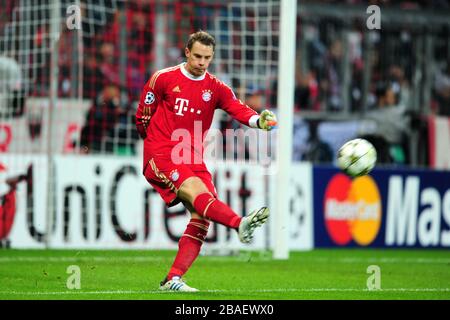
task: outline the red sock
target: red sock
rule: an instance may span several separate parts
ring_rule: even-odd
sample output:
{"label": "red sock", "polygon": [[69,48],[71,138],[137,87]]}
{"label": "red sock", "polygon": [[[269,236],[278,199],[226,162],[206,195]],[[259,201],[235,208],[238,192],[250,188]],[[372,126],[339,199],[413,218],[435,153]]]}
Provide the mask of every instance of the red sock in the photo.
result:
{"label": "red sock", "polygon": [[221,201],[214,197],[209,193],[202,193],[196,197],[196,198],[193,202],[193,206],[198,213],[204,217],[221,224],[231,228],[238,228],[238,227],[242,218],[236,214],[231,208]]}
{"label": "red sock", "polygon": [[200,249],[208,231],[209,223],[208,221],[199,219],[191,219],[187,226],[186,230],[179,241],[179,249],[174,262],[171,268],[167,277],[168,280],[172,279],[173,276],[181,276],[185,274],[197,257],[200,251]]}

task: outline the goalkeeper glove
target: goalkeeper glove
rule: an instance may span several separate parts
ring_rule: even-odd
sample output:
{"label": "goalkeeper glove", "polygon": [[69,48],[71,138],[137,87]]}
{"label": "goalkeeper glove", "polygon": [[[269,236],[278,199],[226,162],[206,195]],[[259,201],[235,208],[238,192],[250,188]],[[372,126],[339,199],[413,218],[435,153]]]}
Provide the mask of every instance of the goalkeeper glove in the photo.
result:
{"label": "goalkeeper glove", "polygon": [[277,119],[275,115],[272,111],[266,110],[265,110],[261,112],[261,113],[257,123],[259,128],[265,130],[269,131],[273,129],[277,124]]}

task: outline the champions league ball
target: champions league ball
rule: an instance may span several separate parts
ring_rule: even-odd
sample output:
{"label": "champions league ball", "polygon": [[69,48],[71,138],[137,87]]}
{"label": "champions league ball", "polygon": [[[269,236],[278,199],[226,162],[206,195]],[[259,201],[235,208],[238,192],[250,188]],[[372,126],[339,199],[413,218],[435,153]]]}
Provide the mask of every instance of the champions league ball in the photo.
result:
{"label": "champions league ball", "polygon": [[377,155],[376,150],[371,143],[364,139],[355,139],[347,142],[339,149],[337,157],[337,162],[338,166],[343,172],[352,177],[356,177],[366,175],[372,170],[375,165],[377,159]]}

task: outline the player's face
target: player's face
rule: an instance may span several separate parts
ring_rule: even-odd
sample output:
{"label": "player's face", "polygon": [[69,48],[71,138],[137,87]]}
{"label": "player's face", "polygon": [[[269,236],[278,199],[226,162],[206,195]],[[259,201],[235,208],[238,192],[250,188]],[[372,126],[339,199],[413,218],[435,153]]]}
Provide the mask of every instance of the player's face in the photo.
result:
{"label": "player's face", "polygon": [[203,44],[199,42],[195,42],[190,51],[187,47],[185,50],[185,54],[187,58],[186,68],[188,72],[197,77],[203,75],[211,62],[214,54],[212,46],[208,46]]}

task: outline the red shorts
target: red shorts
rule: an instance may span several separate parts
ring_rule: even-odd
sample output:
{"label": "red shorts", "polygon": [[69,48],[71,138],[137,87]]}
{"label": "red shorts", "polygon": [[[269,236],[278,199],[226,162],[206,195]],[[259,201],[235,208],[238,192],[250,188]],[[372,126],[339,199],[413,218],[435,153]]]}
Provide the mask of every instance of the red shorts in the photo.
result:
{"label": "red shorts", "polygon": [[185,180],[191,177],[197,177],[201,179],[211,193],[217,198],[217,192],[212,180],[211,174],[206,170],[193,170],[193,168],[185,164],[174,164],[170,158],[162,157],[151,158],[145,169],[144,174],[147,180],[160,195],[168,207],[171,207],[181,202],[177,195],[179,189]]}

